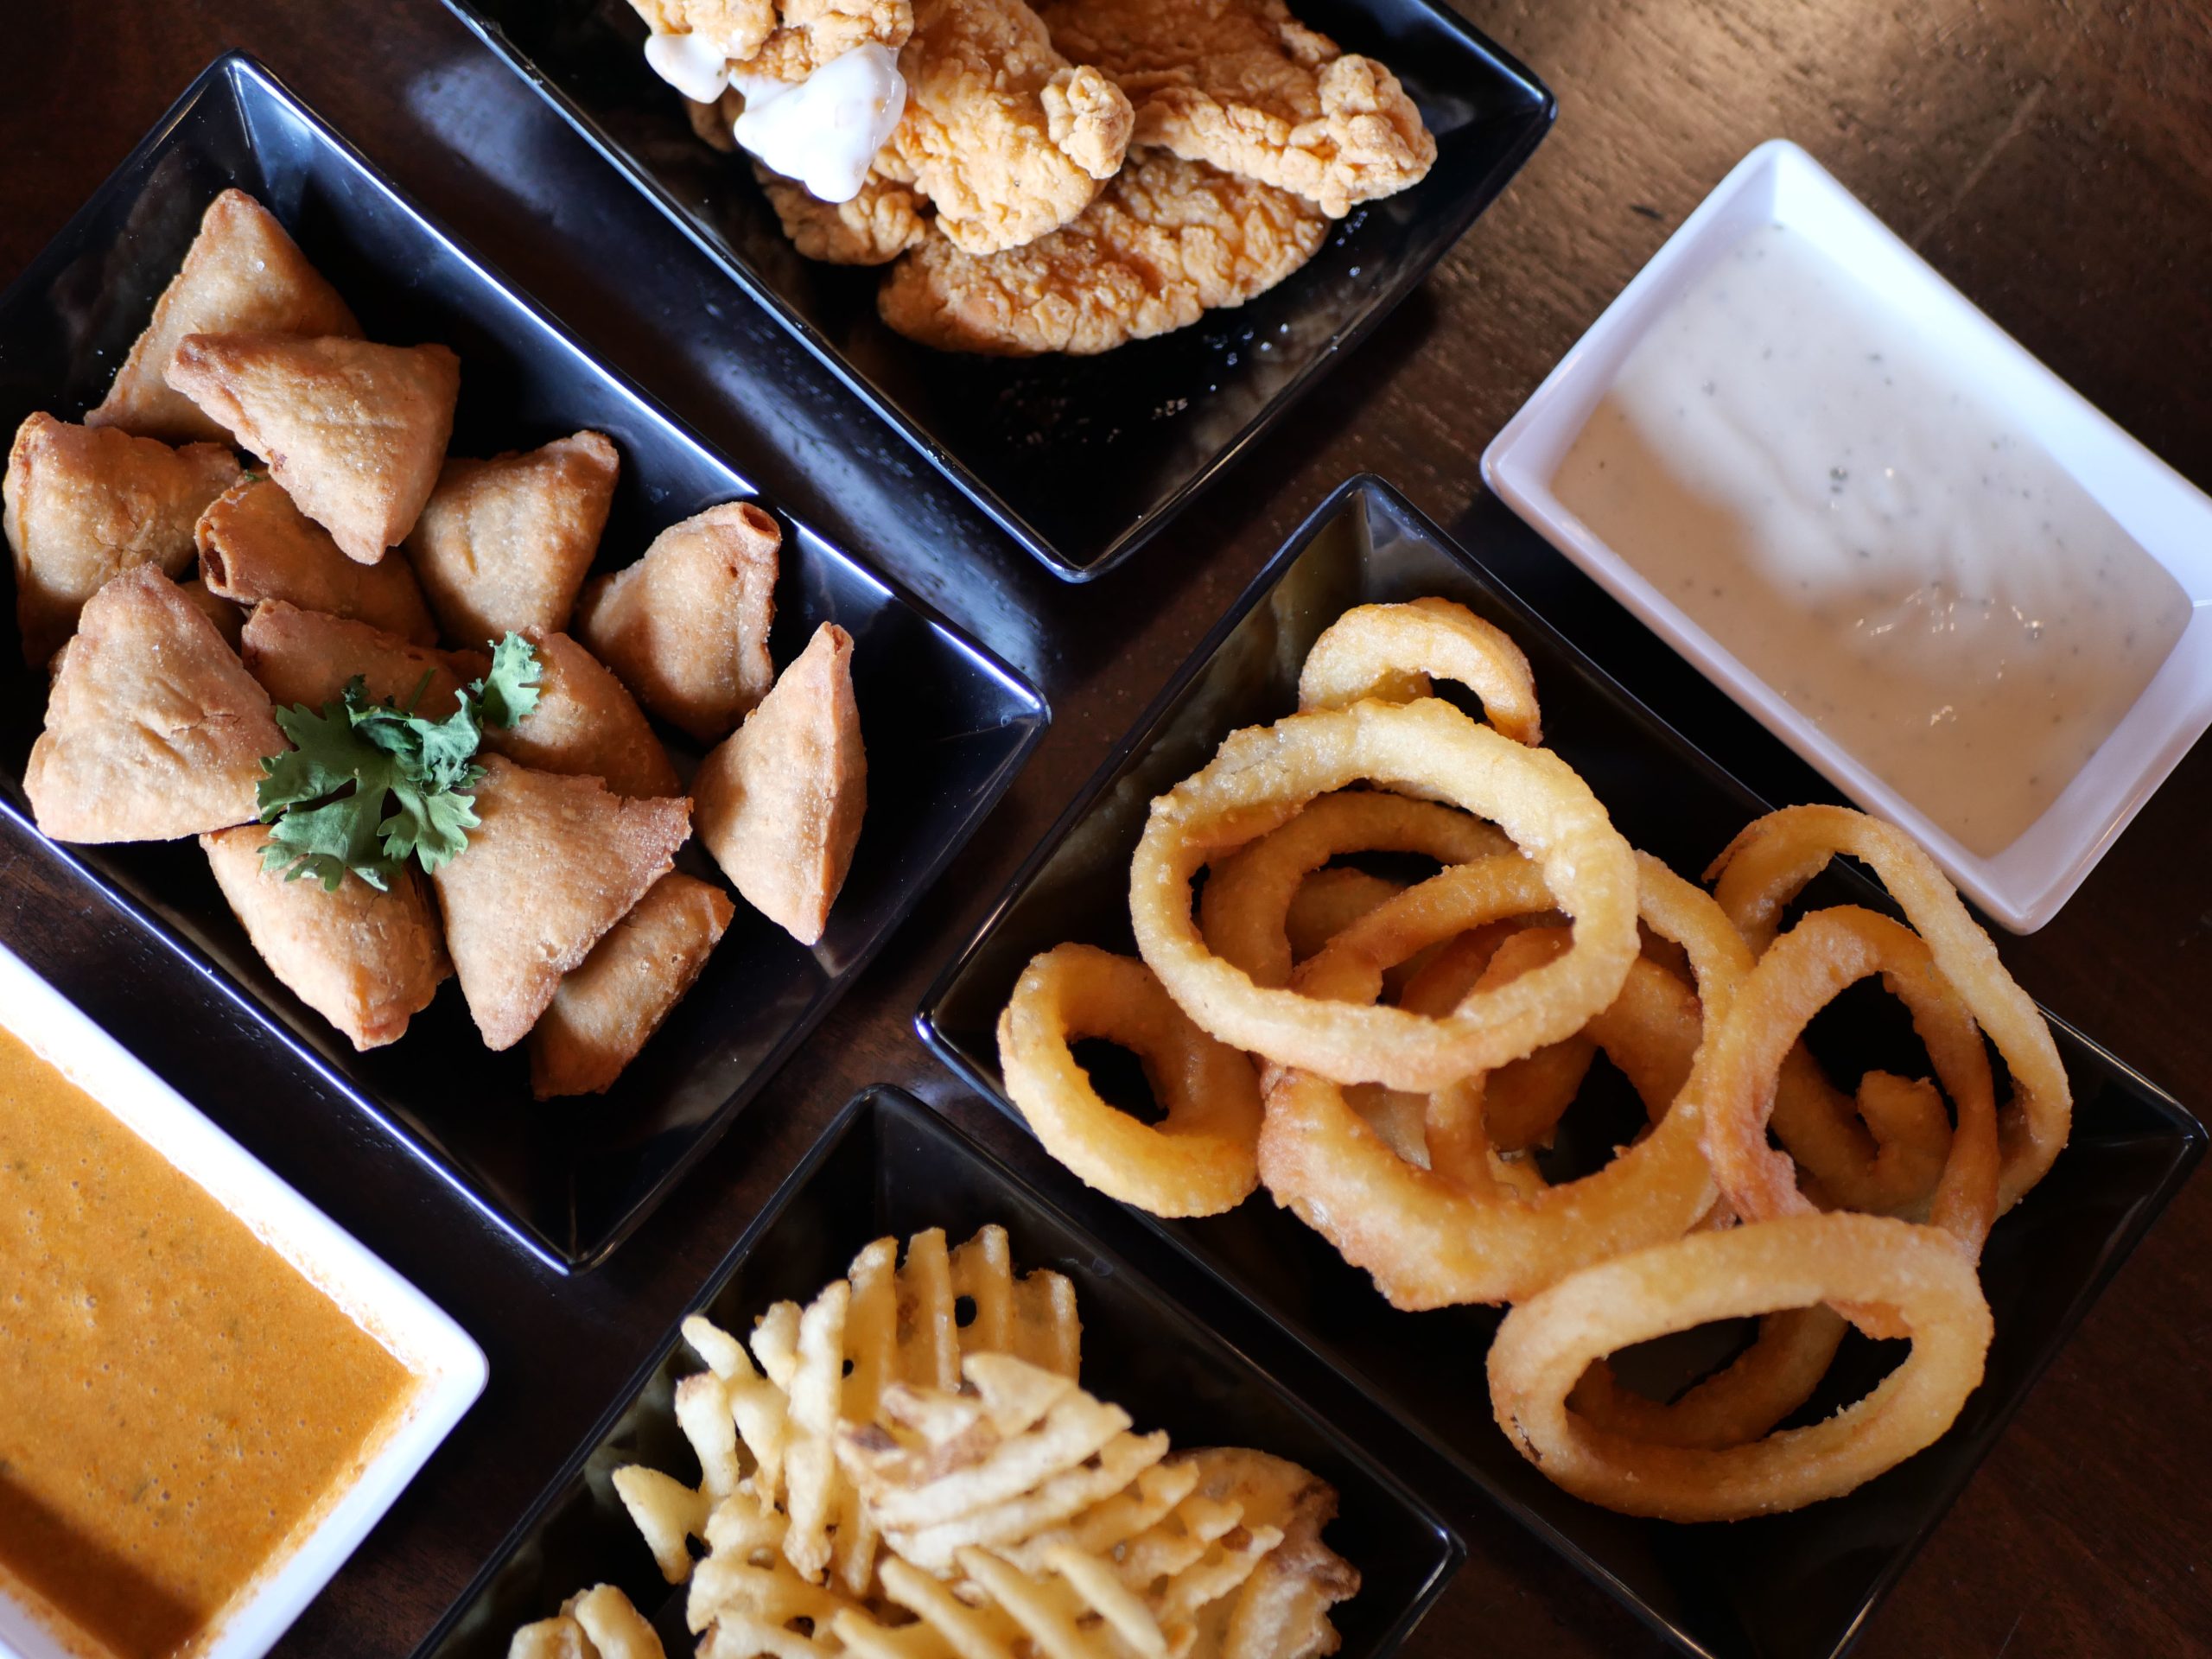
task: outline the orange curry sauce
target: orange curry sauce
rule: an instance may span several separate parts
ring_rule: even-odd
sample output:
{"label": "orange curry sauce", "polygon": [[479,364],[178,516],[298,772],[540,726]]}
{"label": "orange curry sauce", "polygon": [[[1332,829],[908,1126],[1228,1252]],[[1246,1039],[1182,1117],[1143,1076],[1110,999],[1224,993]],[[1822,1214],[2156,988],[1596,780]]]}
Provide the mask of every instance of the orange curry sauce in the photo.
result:
{"label": "orange curry sauce", "polygon": [[363,1464],[414,1382],[397,1359],[244,1224],[10,1033],[0,1028],[0,1582],[57,1623],[81,1651],[131,1659],[189,1654],[232,1599]]}

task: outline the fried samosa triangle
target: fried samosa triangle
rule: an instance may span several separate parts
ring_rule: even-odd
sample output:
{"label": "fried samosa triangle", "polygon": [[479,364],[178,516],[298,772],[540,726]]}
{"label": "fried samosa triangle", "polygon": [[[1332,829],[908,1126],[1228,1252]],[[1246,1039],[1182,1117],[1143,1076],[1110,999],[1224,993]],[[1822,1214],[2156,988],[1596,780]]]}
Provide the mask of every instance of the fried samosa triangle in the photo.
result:
{"label": "fried samosa triangle", "polygon": [[766,694],[775,677],[768,643],[779,558],[780,532],[773,518],[757,506],[742,502],[719,505],[662,531],[640,560],[587,585],[577,607],[576,636],[623,680],[647,709],[671,721],[704,743],[722,737]]}
{"label": "fried samosa triangle", "polygon": [[593,778],[565,777],[534,771],[491,755],[474,797],[478,819],[462,854],[438,868],[432,878],[445,924],[448,948],[473,1016],[487,1046],[504,1051],[524,1038],[553,999],[563,976],[582,966],[598,941],[671,868],[674,854],[689,836],[690,803],[682,798],[625,801]]}
{"label": "fried samosa triangle", "polygon": [[374,565],[360,564],[346,556],[326,531],[302,514],[281,486],[269,480],[245,480],[210,503],[194,530],[203,576],[210,592],[248,607],[265,599],[280,599],[306,610],[360,620],[419,645],[435,645],[438,631],[406,560],[388,558]]}
{"label": "fried samosa triangle", "polygon": [[229,429],[167,384],[164,377],[179,344],[188,334],[248,332],[315,336],[359,337],[360,327],[338,293],[311,265],[274,217],[250,195],[233,188],[222,191],[207,210],[194,240],[101,404],[87,413],[85,423],[170,442],[229,442]]}
{"label": "fried samosa triangle", "polygon": [[734,906],[718,887],[679,873],[663,876],[631,912],[602,938],[582,966],[562,980],[550,1005],[531,1033],[529,1048],[533,1092],[538,1099],[607,1091],[691,988],[734,913]]}
{"label": "fried samosa triangle", "polygon": [[265,459],[271,474],[307,516],[327,529],[348,558],[375,564],[412,529],[435,485],[448,440],[460,382],[459,359],[439,343],[403,348],[339,337],[308,338],[240,333],[188,335],[178,345],[167,377],[245,448]]}
{"label": "fried samosa triangle", "polygon": [[866,807],[866,761],[850,671],[851,637],[836,625],[825,622],[738,732],[709,754],[694,781],[694,797],[700,836],[744,899],[805,945],[817,944],[849,870]]}
{"label": "fried samosa triangle", "polygon": [[487,460],[447,459],[435,489],[406,542],[406,551],[448,639],[470,646],[530,629],[560,630],[568,627],[575,598],[595,556],[620,469],[618,452],[603,435],[584,430],[525,453],[504,454]]}
{"label": "fried samosa triangle", "polygon": [[48,698],[44,730],[33,747],[23,780],[40,830],[58,842],[92,842],[176,839],[254,820],[262,758],[286,748],[266,694],[223,640],[215,625],[157,568],[143,564],[112,579],[84,607],[78,632],[65,648]]}
{"label": "fried samosa triangle", "polygon": [[262,866],[269,830],[256,823],[200,836],[216,880],[253,945],[279,981],[364,1051],[396,1041],[452,971],[429,893],[411,870],[383,892],[349,872],[334,893],[314,880],[290,880]]}
{"label": "fried samosa triangle", "polygon": [[536,653],[540,672],[537,705],[513,728],[487,728],[483,745],[526,766],[562,774],[597,776],[617,795],[636,798],[667,797],[682,793],[680,781],[664,747],[634,699],[614,675],[568,635],[531,628],[523,635]]}
{"label": "fried samosa triangle", "polygon": [[118,573],[137,564],[153,564],[174,578],[192,561],[193,527],[204,508],[239,477],[236,458],[220,444],[191,443],[180,450],[118,430],[73,425],[35,411],[17,429],[0,492],[5,512],[0,518],[15,565],[17,614],[28,663],[42,665],[67,639],[85,603]]}
{"label": "fried samosa triangle", "polygon": [[317,709],[342,693],[348,680],[360,676],[371,701],[386,702],[435,720],[453,714],[460,688],[482,673],[486,659],[480,653],[449,653],[418,645],[361,621],[300,608],[284,601],[270,599],[255,607],[242,632],[242,653],[245,666],[280,708],[302,705]]}

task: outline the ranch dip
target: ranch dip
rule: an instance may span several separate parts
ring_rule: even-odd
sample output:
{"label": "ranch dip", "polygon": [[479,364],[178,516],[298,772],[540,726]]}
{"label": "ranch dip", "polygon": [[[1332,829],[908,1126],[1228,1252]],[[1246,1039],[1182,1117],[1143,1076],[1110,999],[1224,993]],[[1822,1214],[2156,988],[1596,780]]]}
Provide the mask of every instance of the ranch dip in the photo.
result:
{"label": "ranch dip", "polygon": [[2049,454],[1972,389],[1933,338],[1783,226],[1752,231],[1678,301],[1636,346],[1552,480],[1561,504],[1752,671],[1977,856],[1999,854],[2043,815],[2125,716],[2178,640],[2191,610],[2185,591]]}

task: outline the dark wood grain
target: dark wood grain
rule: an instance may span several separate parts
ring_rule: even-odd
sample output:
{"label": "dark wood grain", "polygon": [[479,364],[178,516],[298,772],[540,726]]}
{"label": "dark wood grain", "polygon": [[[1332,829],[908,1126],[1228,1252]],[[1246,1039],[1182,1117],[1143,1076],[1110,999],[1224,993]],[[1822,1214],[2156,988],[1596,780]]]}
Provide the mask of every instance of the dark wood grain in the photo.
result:
{"label": "dark wood grain", "polygon": [[[1816,792],[1812,775],[1484,494],[1476,461],[1497,427],[1730,164],[1770,135],[1799,139],[2024,343],[2198,485],[2212,478],[2212,17],[2201,4],[2044,0],[1461,0],[1465,10],[1557,90],[1561,118],[1532,165],[1426,286],[1311,402],[1130,569],[1092,588],[1064,588],[1016,551],[715,275],[681,236],[607,174],[585,191],[548,189],[589,161],[580,143],[429,0],[74,0],[14,9],[0,73],[0,280],[26,264],[209,58],[232,46],[252,50],[417,199],[706,434],[779,499],[938,607],[1045,687],[1057,723],[1004,806],[858,986],[704,1165],[603,1272],[571,1282],[541,1271],[366,1124],[358,1122],[83,887],[0,834],[0,934],[295,1184],[454,1313],[491,1355],[491,1391],[283,1644],[288,1655],[400,1655],[429,1630],[839,1103],[870,1081],[904,1083],[1030,1169],[1038,1154],[938,1070],[910,1034],[916,1000],[1023,855],[1186,652],[1300,518],[1349,472],[1378,471],[1492,563],[1622,679],[1770,798]],[[2057,1362],[1865,1638],[1866,1656],[2175,1654],[2212,1651],[2212,1463],[2196,1431],[2212,1366],[2212,1197],[2201,1179],[2188,1188]],[[2212,750],[2199,748],[2050,928],[2003,949],[2034,994],[2188,1100],[2212,1071]],[[1460,1503],[1472,1560],[1408,1652],[1616,1655],[1656,1651],[1643,1630],[1535,1541],[1485,1507]]]}

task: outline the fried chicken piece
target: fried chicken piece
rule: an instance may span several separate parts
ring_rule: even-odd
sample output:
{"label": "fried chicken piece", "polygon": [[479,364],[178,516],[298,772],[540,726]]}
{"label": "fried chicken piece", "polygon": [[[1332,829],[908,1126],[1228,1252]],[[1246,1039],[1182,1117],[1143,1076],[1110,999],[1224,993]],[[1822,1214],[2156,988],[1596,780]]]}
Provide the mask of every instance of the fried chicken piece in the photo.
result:
{"label": "fried chicken piece", "polygon": [[894,330],[938,349],[1016,356],[1052,352],[1086,355],[1187,326],[1210,308],[1238,306],[1283,280],[1312,257],[1325,239],[1327,222],[1313,205],[1287,192],[1158,150],[1132,150],[1121,171],[1077,221],[1022,248],[979,258],[934,237],[894,267],[878,294],[880,315]]}
{"label": "fried chicken piece", "polygon": [[794,181],[781,176],[756,162],[753,170],[798,252],[810,259],[843,265],[880,265],[924,242],[931,233],[925,200],[912,186],[884,176],[880,169],[868,177],[859,194],[844,203],[825,203]]}
{"label": "fried chicken piece", "polygon": [[697,34],[722,48],[734,73],[796,81],[852,48],[874,41],[895,51],[906,43],[915,29],[912,0],[785,0],[779,5],[773,0],[629,0],[656,34]]}
{"label": "fried chicken piece", "polygon": [[957,248],[984,256],[1027,244],[1077,218],[1121,165],[1132,126],[1131,103],[1109,79],[1093,67],[1073,66],[1054,48],[1044,24],[1023,0],[920,0],[913,36],[900,53],[899,68],[909,88],[906,111],[887,147],[913,172],[915,186],[935,207],[937,225]]}
{"label": "fried chicken piece", "polygon": [[1109,74],[1136,106],[1133,140],[1293,191],[1338,219],[1360,202],[1395,194],[1420,181],[1434,161],[1437,148],[1412,101],[1387,67],[1363,55],[1342,54],[1330,39],[1298,23],[1281,0],[1048,0],[1041,12],[1058,49]]}

